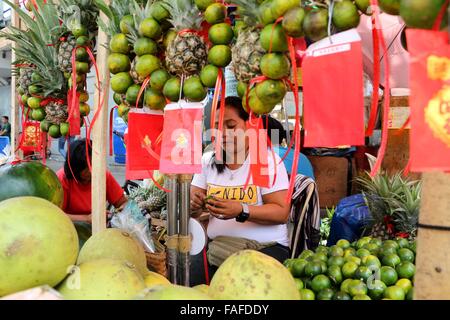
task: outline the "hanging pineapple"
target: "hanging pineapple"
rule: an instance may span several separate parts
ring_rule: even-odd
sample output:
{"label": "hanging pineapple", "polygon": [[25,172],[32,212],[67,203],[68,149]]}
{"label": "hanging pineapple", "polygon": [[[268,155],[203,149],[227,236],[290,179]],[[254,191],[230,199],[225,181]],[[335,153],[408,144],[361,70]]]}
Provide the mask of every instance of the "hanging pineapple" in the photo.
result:
{"label": "hanging pineapple", "polygon": [[207,96],[207,90],[200,79],[199,74],[203,67],[207,64],[208,58],[208,48],[203,37],[199,34],[202,27],[203,18],[201,13],[192,0],[164,0],[163,2],[167,10],[171,16],[169,20],[177,34],[173,38],[167,45],[165,61],[169,72],[176,76],[166,82],[163,90],[164,96],[172,101],[178,101],[181,89],[186,100],[195,101],[201,101]]}
{"label": "hanging pineapple", "polygon": [[1,33],[1,37],[7,38],[17,44],[15,51],[17,61],[12,63],[19,66],[24,65],[33,67],[26,67],[22,71],[20,67],[13,71],[20,74],[19,85],[28,94],[26,102],[31,111],[31,119],[41,122],[41,128],[51,136],[57,138],[68,133],[68,127],[66,123],[68,117],[67,106],[67,82],[58,65],[58,53],[56,47],[47,45],[55,41],[54,35],[62,32],[64,27],[59,23],[57,7],[48,0],[46,5],[42,0],[37,0],[36,7],[32,7],[34,19],[24,12],[18,6],[6,1],[19,15],[26,26],[27,30],[11,27],[9,33]]}

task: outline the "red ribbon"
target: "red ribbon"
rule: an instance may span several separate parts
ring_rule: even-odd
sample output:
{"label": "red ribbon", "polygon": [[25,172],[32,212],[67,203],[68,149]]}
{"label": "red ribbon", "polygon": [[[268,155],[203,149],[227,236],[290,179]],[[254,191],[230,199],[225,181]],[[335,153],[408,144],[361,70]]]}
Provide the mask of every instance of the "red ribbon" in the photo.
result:
{"label": "red ribbon", "polygon": [[220,93],[220,106],[217,135],[215,138],[215,146],[216,160],[222,161],[222,154],[221,147],[222,149],[223,129],[223,125],[225,109],[226,82],[222,68],[219,68],[219,71],[216,83],[213,99],[212,109],[211,116],[211,129],[214,130],[215,126],[215,121],[216,115],[219,96]]}
{"label": "red ribbon", "polygon": [[77,82],[76,53],[77,48],[73,48],[71,59],[72,68],[72,72],[71,76],[72,82],[72,86],[68,93],[68,110],[69,118],[68,116],[69,128],[69,135],[74,136],[79,135],[81,131],[80,128],[80,118],[79,99],[79,95],[77,92]]}
{"label": "red ribbon", "polygon": [[49,103],[54,102],[58,104],[64,104],[65,102],[64,100],[51,97],[49,97],[44,99],[40,102],[40,106],[43,107],[47,106]]}
{"label": "red ribbon", "polygon": [[446,1],[441,8],[439,14],[437,15],[436,20],[433,26],[433,30],[438,31],[440,28],[441,24],[446,12],[447,8],[450,3],[450,0],[446,0]]}
{"label": "red ribbon", "polygon": [[118,108],[119,107],[115,106],[110,110],[109,121],[109,151],[110,149],[109,155],[112,156],[113,156],[113,122],[114,110]]}
{"label": "red ribbon", "polygon": [[384,218],[384,222],[387,230],[389,234],[393,234],[394,232],[394,226],[392,222],[392,217],[386,215]]}
{"label": "red ribbon", "polygon": [[294,86],[289,82],[294,95],[296,110],[295,120],[295,124],[293,136],[295,144],[294,151],[294,157],[291,172],[290,183],[286,200],[287,203],[290,203],[294,190],[298,167],[298,164],[301,150],[301,139],[300,116],[299,94],[298,89],[298,73],[295,53],[294,42],[293,37],[288,37],[288,44],[291,61],[292,65],[294,81]]}
{"label": "red ribbon", "polygon": [[[390,71],[389,58],[387,53],[388,51],[386,43],[384,38],[380,20],[379,19],[379,13],[378,0],[371,0],[373,5],[377,6],[373,14],[376,24],[375,28],[374,28],[379,35],[382,49],[385,54],[384,56],[385,76],[384,102],[383,115],[382,134],[381,143],[376,161],[371,174],[372,177],[376,175],[379,171],[381,167],[383,161],[387,146],[388,134],[389,118],[390,98],[390,77],[389,79]],[[378,87],[374,87],[374,91],[378,91]],[[380,29],[377,29],[376,26],[380,26]]]}
{"label": "red ribbon", "polygon": [[283,22],[283,18],[285,17],[281,16],[283,17],[280,17],[273,23],[271,33],[269,48],[269,53],[273,52],[272,51],[273,41],[273,39],[275,28],[282,20]]}
{"label": "red ribbon", "polygon": [[144,81],[139,91],[137,98],[135,107],[138,108],[139,108],[139,102],[142,96],[142,95],[147,87],[150,81],[151,77],[149,75]]}
{"label": "red ribbon", "polygon": [[372,137],[375,126],[377,116],[378,112],[379,88],[380,84],[380,61],[379,34],[376,26],[375,13],[372,17],[372,25],[373,47],[373,58],[374,62],[373,79],[373,88],[371,108],[368,124],[366,131],[366,137]]}

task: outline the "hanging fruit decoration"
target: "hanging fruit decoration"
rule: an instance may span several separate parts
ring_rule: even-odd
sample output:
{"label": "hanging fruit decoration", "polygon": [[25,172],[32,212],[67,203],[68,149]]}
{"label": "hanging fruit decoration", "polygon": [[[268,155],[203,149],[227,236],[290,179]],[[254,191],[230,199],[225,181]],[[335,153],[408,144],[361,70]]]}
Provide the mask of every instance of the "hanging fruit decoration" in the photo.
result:
{"label": "hanging fruit decoration", "polygon": [[[52,1],[37,0],[28,3],[26,9],[31,12],[32,16],[22,10],[22,8],[10,2],[6,1],[11,8],[18,13],[26,28],[26,30],[10,27],[11,33],[1,33],[1,37],[6,38],[16,43],[16,60],[13,64],[13,72],[18,75],[17,91],[19,95],[18,99],[23,108],[24,120],[29,119],[41,122],[41,130],[48,133],[51,137],[56,138],[69,135],[70,127],[75,125],[69,115],[76,115],[75,127],[75,135],[83,124],[82,117],[88,116],[91,108],[87,104],[89,97],[86,90],[86,75],[89,71],[91,64],[93,41],[97,32],[97,24],[98,10],[92,0],[61,0],[57,4]],[[72,99],[71,86],[75,87],[76,99]]]}

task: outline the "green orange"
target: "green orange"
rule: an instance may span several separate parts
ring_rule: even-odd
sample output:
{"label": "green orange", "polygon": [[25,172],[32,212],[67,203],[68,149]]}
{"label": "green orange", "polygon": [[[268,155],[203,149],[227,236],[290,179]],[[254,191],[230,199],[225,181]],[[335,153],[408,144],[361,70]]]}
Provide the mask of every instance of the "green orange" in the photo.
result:
{"label": "green orange", "polygon": [[260,37],[260,43],[264,50],[271,52],[284,52],[288,50],[288,46],[287,37],[281,24],[273,25],[275,24],[270,24],[265,26],[261,32]]}
{"label": "green orange", "polygon": [[305,265],[304,274],[309,277],[313,277],[322,273],[322,267],[319,261],[310,261]]}
{"label": "green orange", "polygon": [[43,108],[36,108],[38,109],[33,109],[31,115],[32,119],[36,121],[41,121],[45,119],[46,115],[45,109]]}
{"label": "green orange", "polygon": [[397,272],[396,272],[394,268],[387,266],[384,266],[379,269],[380,274],[380,280],[388,286],[394,285],[397,282],[398,278]]}
{"label": "green orange", "polygon": [[221,3],[213,3],[207,7],[204,13],[204,18],[208,23],[213,25],[216,24],[224,22],[224,21],[226,17],[227,10],[226,6]]}
{"label": "green orange", "polygon": [[162,29],[158,22],[155,19],[151,18],[147,18],[143,20],[139,26],[139,32],[141,36],[143,36],[147,37],[151,39],[158,40],[162,33]]}
{"label": "green orange", "polygon": [[153,40],[149,38],[145,37],[140,37],[142,38],[137,39],[134,45],[133,49],[135,53],[137,56],[141,56],[149,54],[153,55],[157,53],[158,50],[157,43]]}
{"label": "green orange", "polygon": [[164,96],[161,92],[150,87],[149,89],[148,87],[145,93],[145,103],[150,109],[155,110],[163,110],[166,104],[166,100]]}
{"label": "green orange", "polygon": [[385,291],[387,287],[381,280],[375,280],[373,281],[369,281],[367,287],[368,285],[368,294],[372,299],[377,300],[382,299]]}
{"label": "green orange", "polygon": [[384,298],[390,299],[393,300],[405,300],[405,298],[406,296],[404,291],[403,288],[396,286],[389,286],[391,287],[387,287],[384,293]]}
{"label": "green orange", "polygon": [[128,72],[122,72],[115,75],[111,78],[111,87],[113,91],[117,93],[124,94],[126,93],[128,89],[134,82],[131,76]]}
{"label": "green orange", "polygon": [[341,284],[343,280],[343,276],[340,267],[336,265],[332,265],[328,267],[327,274],[331,280],[335,285],[337,285]]}
{"label": "green orange", "polygon": [[164,86],[163,91],[164,96],[171,101],[174,102],[178,101],[179,99],[181,88],[181,82],[179,78],[177,77],[173,77],[167,81]]}
{"label": "green orange", "polygon": [[317,293],[321,291],[322,290],[327,289],[331,287],[331,280],[325,275],[321,274],[316,276],[312,279],[311,286],[312,290]]}
{"label": "green orange", "polygon": [[119,53],[111,53],[109,56],[107,61],[109,70],[112,74],[116,74],[122,72],[126,72],[130,70],[131,64],[129,57],[127,55]]}
{"label": "green orange", "polygon": [[169,73],[164,69],[158,69],[151,74],[150,81],[150,86],[155,89],[162,91],[166,83],[171,77]]}
{"label": "green orange", "polygon": [[297,286],[298,290],[300,290],[304,289],[304,284],[302,280],[298,278],[296,278],[294,279]]}
{"label": "green orange", "polygon": [[278,53],[268,53],[263,56],[260,64],[261,72],[268,78],[277,80],[289,76],[290,70],[290,62],[288,58],[284,54]]}
{"label": "green orange", "polygon": [[308,263],[305,259],[295,259],[291,267],[291,272],[294,277],[300,277],[304,276],[305,272],[305,268]]}
{"label": "green orange", "polygon": [[346,262],[344,258],[339,256],[333,256],[329,258],[327,262],[328,266],[333,266],[333,265],[337,266],[342,267]]}
{"label": "green orange", "polygon": [[401,260],[399,256],[395,254],[386,254],[388,255],[384,255],[382,260],[382,264],[386,266],[390,266],[395,268],[399,263],[400,265]]}
{"label": "green orange", "polygon": [[194,102],[198,102],[204,100],[207,94],[207,90],[203,85],[199,77],[197,76],[192,76],[184,82],[183,89],[183,93],[185,97],[189,100]]}
{"label": "green orange", "polygon": [[298,292],[300,292],[300,300],[315,300],[315,295],[313,291],[309,289],[302,289]]}
{"label": "green orange", "polygon": [[358,268],[358,265],[354,262],[346,262],[342,267],[342,273],[344,278],[353,278],[355,275]]}
{"label": "green orange", "polygon": [[209,88],[214,88],[216,84],[219,72],[219,68],[214,65],[210,64],[209,64],[204,67],[203,68],[200,73],[200,78],[204,86],[208,87]]}
{"label": "green orange", "polygon": [[413,287],[412,282],[408,279],[399,279],[395,284],[395,285],[404,289],[405,294],[408,294],[409,292]]}
{"label": "green orange", "polygon": [[414,277],[416,268],[414,264],[410,262],[406,261],[405,261],[403,262],[402,262],[396,266],[396,270],[400,278],[411,279]]}
{"label": "green orange", "polygon": [[349,249],[350,247],[351,246],[349,241],[345,239],[340,239],[342,240],[337,241],[336,245],[339,247],[343,248],[345,251],[345,249]]}
{"label": "green orange", "polygon": [[398,250],[398,256],[400,257],[401,261],[408,261],[413,263],[415,259],[415,255],[414,254],[410,249],[406,248],[402,248]]}
{"label": "green orange", "polygon": [[130,29],[133,28],[134,28],[134,17],[131,15],[127,15],[123,17],[120,22],[120,29],[123,34],[127,34],[130,33]]}
{"label": "green orange", "polygon": [[234,35],[234,33],[232,27],[227,23],[220,23],[213,25],[209,30],[208,37],[212,44],[217,45],[229,45],[233,39]]}
{"label": "green orange", "polygon": [[122,33],[120,33],[113,36],[110,42],[110,49],[112,53],[117,53],[128,54],[130,50],[130,45],[126,35]]}
{"label": "green orange", "polygon": [[318,292],[316,296],[317,300],[332,300],[334,296],[335,293],[333,289],[329,288],[327,288]]}
{"label": "green orange", "polygon": [[348,289],[349,294],[354,297],[354,296],[361,295],[365,295],[368,293],[368,289],[366,285],[363,281],[359,280],[351,280],[353,281],[349,282]]}
{"label": "green orange", "polygon": [[232,57],[231,48],[227,45],[213,45],[215,46],[211,47],[208,53],[208,62],[218,67],[226,67],[231,61]]}

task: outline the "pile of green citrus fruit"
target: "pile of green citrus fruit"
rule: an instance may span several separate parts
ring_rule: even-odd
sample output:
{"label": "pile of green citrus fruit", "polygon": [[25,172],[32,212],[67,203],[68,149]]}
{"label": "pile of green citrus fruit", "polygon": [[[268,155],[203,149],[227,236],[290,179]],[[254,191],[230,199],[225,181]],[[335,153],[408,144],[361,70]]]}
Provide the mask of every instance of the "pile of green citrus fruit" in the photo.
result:
{"label": "pile of green citrus fruit", "polygon": [[283,263],[291,272],[294,277],[303,300],[379,300],[383,299],[394,300],[412,300],[414,292],[413,286],[415,271],[415,252],[416,244],[405,239],[388,240],[384,241],[368,237],[364,237],[353,243],[346,240],[339,240],[336,245],[329,247],[319,246],[315,251],[307,250],[303,251],[297,259],[288,259]]}

